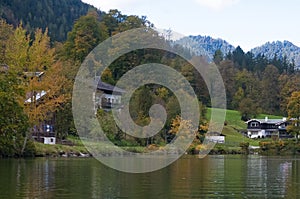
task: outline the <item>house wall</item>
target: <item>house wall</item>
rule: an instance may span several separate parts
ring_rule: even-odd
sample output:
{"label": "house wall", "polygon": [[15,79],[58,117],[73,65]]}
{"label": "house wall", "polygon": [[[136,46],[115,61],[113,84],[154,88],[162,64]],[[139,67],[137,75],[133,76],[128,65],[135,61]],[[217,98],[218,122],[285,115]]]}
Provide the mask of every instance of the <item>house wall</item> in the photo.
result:
{"label": "house wall", "polygon": [[107,98],[108,102],[120,104],[121,102],[121,96],[117,95],[107,94],[102,94],[101,99],[105,98],[106,100]]}
{"label": "house wall", "polygon": [[44,137],[44,144],[56,144],[56,138],[54,137]]}
{"label": "house wall", "polygon": [[102,92],[97,92],[95,95],[95,103],[96,109],[101,108],[112,108],[116,105],[120,105],[121,103],[121,95],[117,95],[109,94]]}
{"label": "house wall", "polygon": [[256,130],[249,130],[248,128],[248,137],[251,138],[262,138],[271,137],[273,135],[278,135],[278,130],[276,129],[270,129],[266,130],[262,129]]}

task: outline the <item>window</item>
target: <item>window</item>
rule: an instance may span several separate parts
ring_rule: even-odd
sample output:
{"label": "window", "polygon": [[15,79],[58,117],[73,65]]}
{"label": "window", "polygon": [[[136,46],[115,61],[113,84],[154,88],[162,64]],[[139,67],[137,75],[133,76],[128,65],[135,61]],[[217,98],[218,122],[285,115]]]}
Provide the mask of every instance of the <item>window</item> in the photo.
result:
{"label": "window", "polygon": [[252,127],[258,127],[259,125],[259,123],[257,122],[251,122],[250,125]]}

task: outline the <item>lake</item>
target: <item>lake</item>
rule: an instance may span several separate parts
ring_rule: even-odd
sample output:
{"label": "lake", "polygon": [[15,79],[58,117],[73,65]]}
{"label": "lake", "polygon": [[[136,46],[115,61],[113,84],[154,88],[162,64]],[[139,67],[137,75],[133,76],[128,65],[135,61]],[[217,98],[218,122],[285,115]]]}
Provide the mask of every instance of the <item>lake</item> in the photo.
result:
{"label": "lake", "polygon": [[190,156],[186,155],[167,167],[161,170],[149,173],[141,174],[128,174],[113,170],[103,165],[93,158],[47,158],[25,159],[0,159],[0,198],[6,199],[13,198],[96,198],[106,199],[115,198],[123,198],[136,199],[147,198],[151,199],[170,198],[248,198],[300,198],[300,157],[288,157],[274,156],[270,157],[254,155],[245,156],[237,155],[212,155],[201,159],[197,156]]}

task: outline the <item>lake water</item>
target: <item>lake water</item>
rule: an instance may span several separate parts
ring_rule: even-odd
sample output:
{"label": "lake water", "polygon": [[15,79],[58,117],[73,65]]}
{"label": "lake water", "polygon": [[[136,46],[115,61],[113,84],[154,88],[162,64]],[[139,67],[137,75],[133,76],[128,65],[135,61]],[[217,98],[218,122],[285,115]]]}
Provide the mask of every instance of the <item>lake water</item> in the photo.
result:
{"label": "lake water", "polygon": [[300,157],[267,157],[261,156],[217,155],[215,156],[208,156],[202,159],[195,156],[184,156],[180,159],[164,169],[154,172],[142,174],[129,174],[116,171],[109,168],[103,165],[93,158],[59,158],[13,159],[0,159],[0,198],[6,199],[13,198],[98,198],[104,199],[117,198],[142,199],[147,198],[152,199],[179,198],[177,199],[199,198],[300,198]]}

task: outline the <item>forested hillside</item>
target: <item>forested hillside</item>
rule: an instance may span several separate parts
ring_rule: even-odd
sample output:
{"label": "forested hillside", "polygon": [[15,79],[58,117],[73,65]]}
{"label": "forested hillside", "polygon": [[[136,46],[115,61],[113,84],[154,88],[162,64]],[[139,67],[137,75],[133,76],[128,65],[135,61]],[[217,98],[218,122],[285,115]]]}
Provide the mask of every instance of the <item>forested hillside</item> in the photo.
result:
{"label": "forested hillside", "polygon": [[37,28],[41,28],[44,30],[48,27],[49,31],[49,35],[53,41],[63,41],[67,38],[67,33],[71,30],[75,20],[77,20],[79,17],[87,14],[88,10],[95,8],[78,0],[0,0],[0,17],[6,20],[7,22],[16,26],[22,21],[24,28],[30,31],[33,31]]}
{"label": "forested hillside", "polygon": [[222,75],[226,89],[227,97],[227,105],[229,109],[240,110],[244,120],[255,117],[260,113],[265,113],[281,115],[287,115],[288,113],[287,106],[289,98],[293,92],[299,91],[300,85],[300,78],[299,71],[295,70],[295,66],[286,59],[282,59],[275,57],[271,59],[261,55],[255,56],[250,52],[246,53],[238,46],[234,51],[224,56],[220,50],[215,52],[214,59],[215,63],[217,64]]}

